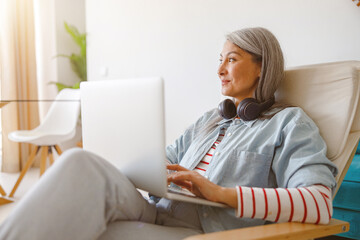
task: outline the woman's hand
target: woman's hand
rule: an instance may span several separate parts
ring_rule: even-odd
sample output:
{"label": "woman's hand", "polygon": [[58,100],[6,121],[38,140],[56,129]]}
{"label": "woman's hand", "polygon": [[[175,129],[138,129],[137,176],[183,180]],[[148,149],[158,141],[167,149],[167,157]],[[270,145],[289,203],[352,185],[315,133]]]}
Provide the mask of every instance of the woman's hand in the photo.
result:
{"label": "woman's hand", "polygon": [[237,207],[236,194],[236,189],[226,188],[222,187],[213,183],[195,171],[191,171],[179,165],[175,164],[167,164],[167,169],[175,172],[168,174],[167,180],[169,184],[171,181],[175,184],[185,188],[197,196],[204,198],[211,201],[217,202],[221,202],[233,207],[233,201]]}

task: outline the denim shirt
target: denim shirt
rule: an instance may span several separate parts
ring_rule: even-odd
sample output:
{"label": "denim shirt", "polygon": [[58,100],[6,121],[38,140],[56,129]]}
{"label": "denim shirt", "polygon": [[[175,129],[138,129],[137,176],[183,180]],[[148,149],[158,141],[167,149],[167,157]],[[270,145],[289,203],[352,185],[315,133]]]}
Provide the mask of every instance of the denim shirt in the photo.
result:
{"label": "denim shirt", "polygon": [[[307,186],[315,184],[322,184],[333,189],[336,187],[335,177],[337,173],[337,168],[326,156],[327,147],[314,122],[306,115],[302,109],[295,107],[291,107],[280,111],[270,119],[261,120],[245,121],[238,119],[227,120],[223,119],[215,123],[215,127],[204,135],[204,128],[219,117],[216,109],[207,112],[191,126],[171,145],[166,148],[167,159],[174,164],[179,164],[184,167],[193,170],[208,151],[218,137],[221,128],[228,128],[222,141],[217,147],[205,175],[210,181],[224,187],[247,186],[251,187],[272,188],[280,187],[285,188]],[[255,219],[236,218],[234,209],[227,209],[198,205],[196,206],[203,231],[210,232],[264,224],[265,220]],[[169,205],[180,204],[173,201],[168,200]]]}

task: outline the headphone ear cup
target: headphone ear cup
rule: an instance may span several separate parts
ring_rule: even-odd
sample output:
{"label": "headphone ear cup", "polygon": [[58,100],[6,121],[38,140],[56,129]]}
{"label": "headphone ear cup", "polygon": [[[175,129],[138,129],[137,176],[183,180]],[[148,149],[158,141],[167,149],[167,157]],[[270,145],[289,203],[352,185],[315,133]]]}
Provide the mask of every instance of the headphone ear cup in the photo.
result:
{"label": "headphone ear cup", "polygon": [[237,113],[236,112],[236,107],[233,101],[229,99],[226,99],[220,103],[218,107],[218,111],[219,115],[220,115],[225,119],[231,119],[235,117]]}
{"label": "headphone ear cup", "polygon": [[237,114],[242,120],[246,121],[250,121],[255,119],[260,115],[261,111],[261,107],[254,98],[246,98],[240,102],[237,109]]}

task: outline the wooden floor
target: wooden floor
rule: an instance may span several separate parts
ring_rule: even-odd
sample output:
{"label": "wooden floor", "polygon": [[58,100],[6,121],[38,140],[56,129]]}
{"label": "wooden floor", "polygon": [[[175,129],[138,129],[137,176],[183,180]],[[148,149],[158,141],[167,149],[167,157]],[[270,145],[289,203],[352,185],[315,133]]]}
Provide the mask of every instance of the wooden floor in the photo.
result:
{"label": "wooden floor", "polygon": [[[0,224],[2,223],[9,214],[17,203],[28,191],[37,182],[39,178],[39,168],[31,168],[25,175],[14,196],[14,203],[4,204],[6,205],[0,205]],[[11,174],[7,173],[0,173],[0,183],[4,189],[8,195],[11,191],[20,173]]]}

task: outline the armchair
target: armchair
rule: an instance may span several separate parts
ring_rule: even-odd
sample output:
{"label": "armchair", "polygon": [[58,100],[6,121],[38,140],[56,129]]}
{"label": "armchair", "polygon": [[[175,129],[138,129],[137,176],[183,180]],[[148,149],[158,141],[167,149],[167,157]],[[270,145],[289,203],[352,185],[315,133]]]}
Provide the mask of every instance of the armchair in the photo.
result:
{"label": "armchair", "polygon": [[[347,61],[345,62],[339,62],[304,66],[288,69],[286,72],[286,78],[283,84],[277,93],[277,99],[281,101],[302,107],[307,114],[315,121],[319,128],[322,136],[327,144],[328,148],[327,155],[329,159],[335,163],[339,170],[339,173],[336,178],[337,186],[334,197],[343,180],[355,154],[360,137],[360,106],[359,102],[360,90],[360,61]],[[349,231],[349,224],[343,221],[332,219],[329,225],[322,225],[295,223],[283,223],[267,225],[208,234],[199,235],[186,238],[188,240],[235,239],[310,239]]]}
{"label": "armchair", "polygon": [[[337,165],[339,173],[336,179],[339,188],[355,153],[360,137],[360,107],[359,103],[360,85],[359,81],[360,75],[360,61],[349,61],[345,62],[339,62],[304,66],[292,68],[286,71],[286,79],[277,93],[277,100],[301,107],[318,125],[321,134],[328,146],[327,157]],[[115,222],[109,225],[107,231],[100,239],[111,239],[117,235],[125,239],[141,238],[148,239],[182,239],[186,237],[186,240],[235,239],[307,239],[316,238],[348,231],[349,224],[340,220],[332,219],[329,225],[322,225],[295,223],[281,223],[213,233],[196,235],[188,237],[174,228],[172,228],[137,222]],[[148,231],[150,229],[157,231]]]}

